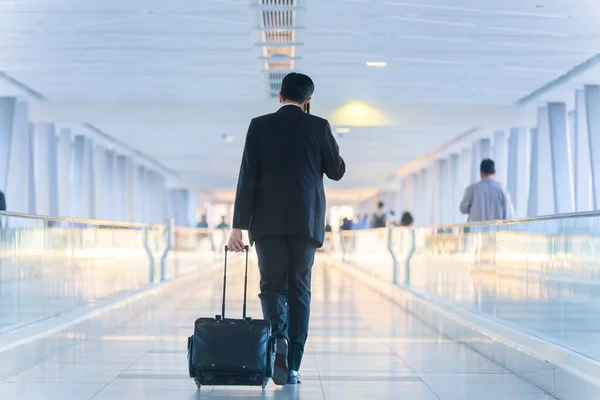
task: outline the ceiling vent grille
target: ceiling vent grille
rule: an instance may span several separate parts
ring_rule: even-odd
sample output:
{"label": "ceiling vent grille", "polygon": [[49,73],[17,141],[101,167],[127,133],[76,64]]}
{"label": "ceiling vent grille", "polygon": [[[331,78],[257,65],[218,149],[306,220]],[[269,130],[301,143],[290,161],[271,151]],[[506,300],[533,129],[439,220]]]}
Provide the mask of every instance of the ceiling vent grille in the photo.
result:
{"label": "ceiling vent grille", "polygon": [[278,86],[277,87],[278,92],[280,90],[280,86],[283,79],[287,74],[287,72],[271,72],[267,75],[269,75],[269,79],[271,82],[275,82]]}
{"label": "ceiling vent grille", "polygon": [[279,10],[273,11],[262,11],[262,19],[263,27],[269,29],[275,28],[290,27],[294,27],[295,11]]}
{"label": "ceiling vent grille", "polygon": [[269,84],[271,92],[279,92],[281,89],[281,82],[277,82],[271,81]]}
{"label": "ceiling vent grille", "polygon": [[297,4],[297,0],[259,0],[259,4],[266,6],[278,6],[295,7]]}
{"label": "ceiling vent grille", "polygon": [[268,73],[268,81],[270,96],[273,98],[278,97],[279,93],[281,89],[281,83],[284,77],[286,76],[288,72],[273,71]]}
{"label": "ceiling vent grille", "polygon": [[280,56],[293,58],[295,55],[295,47],[293,46],[279,47],[273,47],[265,46],[264,48],[263,46],[263,51],[264,57],[270,58],[276,56]]}
{"label": "ceiling vent grille", "polygon": [[265,65],[265,69],[268,70],[283,70],[290,71],[294,69],[294,60],[281,61],[267,60],[266,59]]}
{"label": "ceiling vent grille", "polygon": [[259,31],[261,36],[262,55],[264,60],[265,77],[268,95],[272,98],[277,98],[281,89],[281,82],[285,76],[296,68],[297,50],[297,42],[298,16],[296,12],[302,4],[302,0],[256,0],[258,4]]}
{"label": "ceiling vent grille", "polygon": [[271,44],[287,44],[295,42],[295,31],[291,30],[271,30],[262,32],[262,39],[264,43]]}

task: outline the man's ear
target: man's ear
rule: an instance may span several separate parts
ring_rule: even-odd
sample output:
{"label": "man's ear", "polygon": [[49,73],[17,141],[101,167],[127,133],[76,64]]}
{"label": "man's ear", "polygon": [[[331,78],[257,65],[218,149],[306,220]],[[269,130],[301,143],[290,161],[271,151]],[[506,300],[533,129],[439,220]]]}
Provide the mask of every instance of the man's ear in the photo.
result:
{"label": "man's ear", "polygon": [[280,104],[283,104],[284,101],[283,96],[280,90],[279,95],[279,100]]}

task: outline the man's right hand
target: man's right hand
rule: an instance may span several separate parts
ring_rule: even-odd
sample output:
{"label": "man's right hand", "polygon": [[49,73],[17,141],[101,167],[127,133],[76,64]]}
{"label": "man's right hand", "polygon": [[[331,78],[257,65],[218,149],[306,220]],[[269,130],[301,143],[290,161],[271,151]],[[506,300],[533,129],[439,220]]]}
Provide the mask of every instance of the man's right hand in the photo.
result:
{"label": "man's right hand", "polygon": [[228,243],[228,249],[233,252],[242,252],[245,250],[245,246],[243,240],[242,231],[239,229],[233,229]]}

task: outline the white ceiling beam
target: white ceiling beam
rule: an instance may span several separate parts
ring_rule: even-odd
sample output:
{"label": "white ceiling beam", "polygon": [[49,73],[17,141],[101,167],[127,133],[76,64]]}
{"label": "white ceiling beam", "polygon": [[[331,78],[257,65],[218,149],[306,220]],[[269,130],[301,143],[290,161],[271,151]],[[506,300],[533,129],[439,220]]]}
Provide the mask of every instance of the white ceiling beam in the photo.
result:
{"label": "white ceiling beam", "polygon": [[[212,126],[241,124],[246,126],[252,117],[275,111],[279,106],[272,102],[181,103],[97,102],[42,101],[30,103],[30,117],[33,122],[92,122],[99,125],[106,124],[134,124],[138,123],[163,125],[194,124],[201,126]],[[355,126],[438,127],[463,129],[469,127],[490,128],[494,129],[505,126],[535,126],[536,116],[535,107],[504,106],[498,105],[424,104],[391,103],[379,104],[370,103],[367,107],[367,113],[375,114],[368,117],[360,116],[363,105],[353,106],[336,103],[319,102],[315,100],[312,108],[316,114],[330,119],[334,125]]]}

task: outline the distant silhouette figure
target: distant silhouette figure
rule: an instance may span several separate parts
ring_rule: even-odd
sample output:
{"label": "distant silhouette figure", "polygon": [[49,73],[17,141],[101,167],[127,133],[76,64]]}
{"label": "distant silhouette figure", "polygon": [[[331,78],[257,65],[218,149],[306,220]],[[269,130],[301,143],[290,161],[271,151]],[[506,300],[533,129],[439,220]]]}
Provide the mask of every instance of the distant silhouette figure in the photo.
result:
{"label": "distant silhouette figure", "polygon": [[400,227],[401,226],[407,227],[412,225],[414,221],[413,216],[408,212],[404,212],[401,217],[400,223]]}

